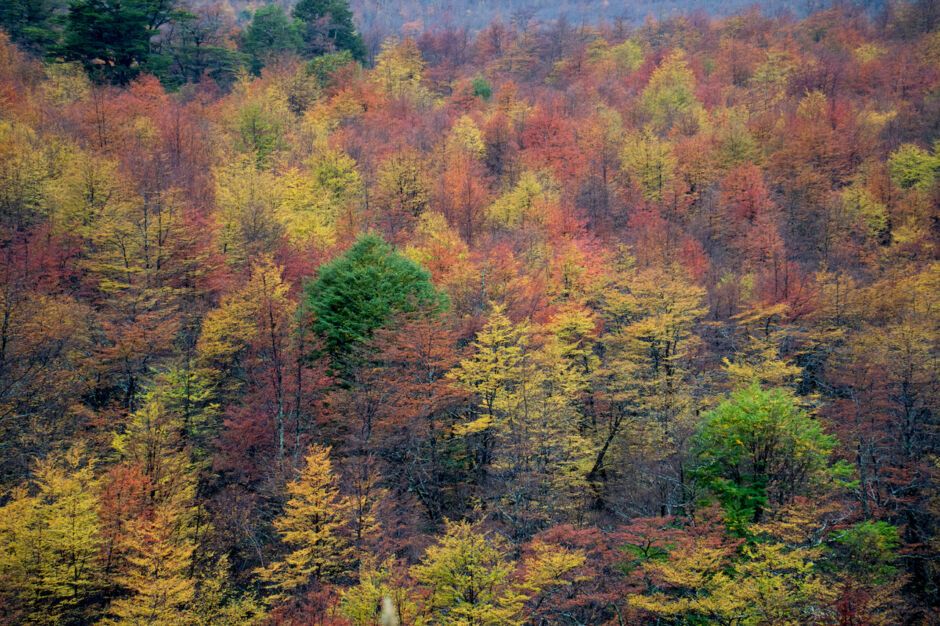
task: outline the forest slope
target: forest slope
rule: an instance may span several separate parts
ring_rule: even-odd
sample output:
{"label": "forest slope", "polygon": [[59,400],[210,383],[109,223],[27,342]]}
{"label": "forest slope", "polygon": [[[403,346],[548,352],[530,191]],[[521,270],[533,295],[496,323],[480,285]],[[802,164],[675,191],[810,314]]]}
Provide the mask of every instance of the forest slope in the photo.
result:
{"label": "forest slope", "polygon": [[[436,27],[384,42],[370,63],[349,20],[324,23],[316,1],[292,16],[270,9],[244,24],[178,12],[173,3],[144,0],[151,13],[116,13],[128,31],[98,31],[83,11],[103,10],[82,0],[62,20],[17,22],[19,47],[0,35],[0,622],[42,624],[931,624],[940,608],[940,422],[940,29],[931,3],[897,4],[875,18],[848,6],[799,18],[746,14],[578,27],[493,22],[475,34]],[[191,37],[216,34],[208,49]]]}

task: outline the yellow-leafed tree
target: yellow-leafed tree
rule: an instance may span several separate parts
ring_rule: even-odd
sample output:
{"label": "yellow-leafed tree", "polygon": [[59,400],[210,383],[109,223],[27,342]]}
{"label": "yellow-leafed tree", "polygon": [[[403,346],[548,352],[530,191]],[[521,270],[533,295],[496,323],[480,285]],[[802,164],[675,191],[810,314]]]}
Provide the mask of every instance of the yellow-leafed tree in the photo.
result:
{"label": "yellow-leafed tree", "polygon": [[450,625],[507,626],[524,624],[528,621],[530,603],[538,604],[538,600],[549,588],[570,585],[570,573],[585,562],[583,553],[558,547],[552,549],[536,546],[532,555],[525,559],[521,566],[507,558],[505,548],[498,539],[488,536],[470,523],[449,523],[446,532],[436,545],[429,547],[421,562],[410,570],[419,588],[430,592],[424,603],[424,612],[430,623]]}
{"label": "yellow-leafed tree", "polygon": [[514,530],[522,536],[535,531],[544,522],[569,512],[583,490],[584,479],[590,468],[590,445],[580,433],[581,417],[576,403],[588,386],[583,368],[569,359],[573,346],[560,337],[550,337],[539,350],[530,345],[530,331],[526,323],[514,324],[506,317],[501,306],[495,304],[489,320],[477,336],[474,353],[450,373],[458,385],[475,396],[477,407],[470,419],[454,428],[455,435],[466,437],[468,455],[481,483],[488,481],[487,494],[504,518],[512,520]]}
{"label": "yellow-leafed tree", "polygon": [[139,469],[147,484],[142,513],[125,522],[116,543],[120,556],[116,582],[127,592],[111,603],[103,624],[145,624],[164,625],[192,623],[192,611],[196,588],[194,563],[198,537],[195,505],[197,464],[193,463],[182,436],[183,417],[167,407],[168,389],[158,386],[146,394],[142,408],[132,414],[124,432],[114,437],[113,446],[126,466]]}
{"label": "yellow-leafed tree", "polygon": [[681,50],[675,50],[665,58],[653,72],[648,83],[641,96],[641,107],[657,131],[666,132],[675,127],[685,132],[695,131],[704,117],[704,109],[695,94],[695,77],[688,65],[685,53]]}
{"label": "yellow-leafed tree", "polygon": [[275,520],[274,525],[288,550],[284,556],[259,571],[260,577],[280,592],[290,592],[315,581],[330,581],[348,571],[351,564],[351,550],[349,540],[349,522],[350,504],[347,498],[340,494],[329,456],[330,448],[313,444],[306,455],[305,464],[298,477],[286,486],[290,497],[281,516]]}
{"label": "yellow-leafed tree", "polygon": [[190,611],[195,594],[196,582],[190,575],[195,544],[190,531],[182,522],[186,515],[185,503],[169,500],[154,509],[150,514],[129,523],[124,543],[127,554],[125,571],[118,581],[132,594],[112,602],[109,611],[112,617],[104,620],[104,624],[150,624],[156,626],[191,623],[192,617]]}
{"label": "yellow-leafed tree", "polygon": [[421,104],[430,99],[430,94],[422,84],[424,71],[426,64],[415,41],[409,38],[402,40],[393,37],[386,40],[382,45],[381,50],[376,58],[375,67],[372,73],[372,78],[383,90],[387,97],[397,99],[409,99]]}
{"label": "yellow-leafed tree", "polygon": [[35,496],[25,489],[15,489],[12,499],[0,509],[0,594],[5,601],[3,605],[18,608],[19,618],[33,624],[55,624],[82,620],[83,606],[100,590],[101,576],[100,552],[101,542],[95,490],[97,486],[92,464],[86,461],[81,447],[73,447],[61,457],[44,460],[37,465],[33,485]]}
{"label": "yellow-leafed tree", "polygon": [[648,127],[640,132],[633,133],[625,140],[621,157],[622,167],[646,199],[652,201],[662,200],[666,188],[674,181],[677,165],[677,161],[670,142],[660,138]]}
{"label": "yellow-leafed tree", "polygon": [[524,326],[516,326],[506,317],[503,306],[494,303],[489,319],[474,341],[475,355],[461,362],[449,375],[463,388],[477,395],[479,399],[479,410],[477,418],[454,429],[459,434],[468,434],[485,430],[493,426],[509,409],[507,404],[512,402],[512,393],[521,378],[527,340],[527,331]]}

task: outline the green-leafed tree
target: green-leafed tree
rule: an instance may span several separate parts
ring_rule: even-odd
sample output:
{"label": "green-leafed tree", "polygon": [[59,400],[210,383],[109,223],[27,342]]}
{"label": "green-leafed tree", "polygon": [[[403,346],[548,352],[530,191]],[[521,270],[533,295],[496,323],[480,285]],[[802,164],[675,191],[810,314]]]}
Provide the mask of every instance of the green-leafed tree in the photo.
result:
{"label": "green-leafed tree", "polygon": [[352,54],[347,50],[325,54],[314,58],[309,61],[306,68],[307,75],[315,77],[318,83],[321,87],[327,87],[332,85],[333,79],[333,75],[340,69],[354,62]]}
{"label": "green-leafed tree", "polygon": [[233,26],[221,5],[211,5],[188,12],[179,12],[172,28],[167,30],[162,44],[168,64],[160,74],[161,81],[170,88],[176,88],[187,82],[199,83],[206,75],[223,87],[231,87],[247,59],[229,44],[229,30]]}
{"label": "green-leafed tree", "polygon": [[320,268],[317,278],[306,286],[306,307],[314,316],[313,330],[324,338],[327,353],[335,359],[339,371],[350,365],[351,348],[369,338],[374,330],[382,326],[396,313],[407,313],[425,309],[439,310],[447,306],[447,298],[432,285],[428,271],[397,252],[378,235],[367,234],[360,237],[344,255]]}
{"label": "green-leafed tree", "polygon": [[162,27],[178,15],[175,0],[74,0],[70,5],[65,20],[63,40],[57,51],[61,57],[82,63],[91,76],[98,81],[121,85],[127,84],[145,69],[155,70],[160,64],[151,45],[151,40]]}
{"label": "green-leafed tree", "polygon": [[810,483],[832,475],[827,461],[836,444],[836,438],[824,432],[821,425],[802,408],[790,390],[779,388],[767,390],[753,384],[732,394],[716,408],[705,415],[696,436],[696,453],[699,463],[696,474],[724,505],[729,525],[742,531],[748,523],[760,521],[764,512],[770,505],[784,503],[801,492]]}
{"label": "green-leafed tree", "polygon": [[364,60],[366,52],[365,46],[353,22],[353,16],[347,0],[301,0],[294,6],[293,17],[300,21],[304,53],[309,56],[316,56],[327,53],[347,50],[358,60]]}
{"label": "green-leafed tree", "polygon": [[12,40],[25,48],[37,53],[43,52],[56,41],[58,35],[53,19],[58,11],[65,7],[65,0],[4,0],[0,5],[0,28],[6,31]]}
{"label": "green-leafed tree", "polygon": [[279,55],[299,52],[301,45],[301,33],[302,25],[298,19],[290,19],[280,6],[271,4],[258,9],[255,13],[251,22],[244,32],[241,41],[242,50],[249,56],[251,71],[256,74],[274,57]]}
{"label": "green-leafed tree", "polygon": [[933,154],[913,144],[904,144],[892,153],[888,161],[888,167],[892,180],[903,189],[913,188],[918,189],[929,189],[940,172],[940,155],[937,151]]}

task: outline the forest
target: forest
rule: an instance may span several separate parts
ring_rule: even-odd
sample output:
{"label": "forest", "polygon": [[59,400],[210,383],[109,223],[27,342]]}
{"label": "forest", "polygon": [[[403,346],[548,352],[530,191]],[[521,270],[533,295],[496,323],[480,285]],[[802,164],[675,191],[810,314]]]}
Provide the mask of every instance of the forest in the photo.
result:
{"label": "forest", "polygon": [[76,625],[581,626],[930,625],[940,618],[940,2],[894,0],[877,9],[843,2],[802,16],[748,10],[724,17],[688,12],[660,20],[495,19],[479,28],[432,23],[371,42],[346,0],[301,0],[292,6],[188,5],[172,0],[8,0],[0,9],[0,624]]}

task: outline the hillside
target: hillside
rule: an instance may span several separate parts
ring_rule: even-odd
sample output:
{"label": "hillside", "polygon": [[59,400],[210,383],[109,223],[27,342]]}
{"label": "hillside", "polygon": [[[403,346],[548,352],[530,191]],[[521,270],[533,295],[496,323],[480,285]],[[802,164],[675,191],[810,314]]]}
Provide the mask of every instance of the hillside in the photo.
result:
{"label": "hillside", "polygon": [[0,13],[11,35],[0,34],[0,624],[307,625],[924,625],[936,623],[940,594],[940,14],[929,0],[873,12],[846,5],[798,16],[757,13],[589,23],[501,20],[465,29],[436,23],[378,42],[361,37],[343,0],[305,0],[291,12],[267,6],[241,22],[224,6],[188,12],[170,0],[78,0],[32,12]]}

